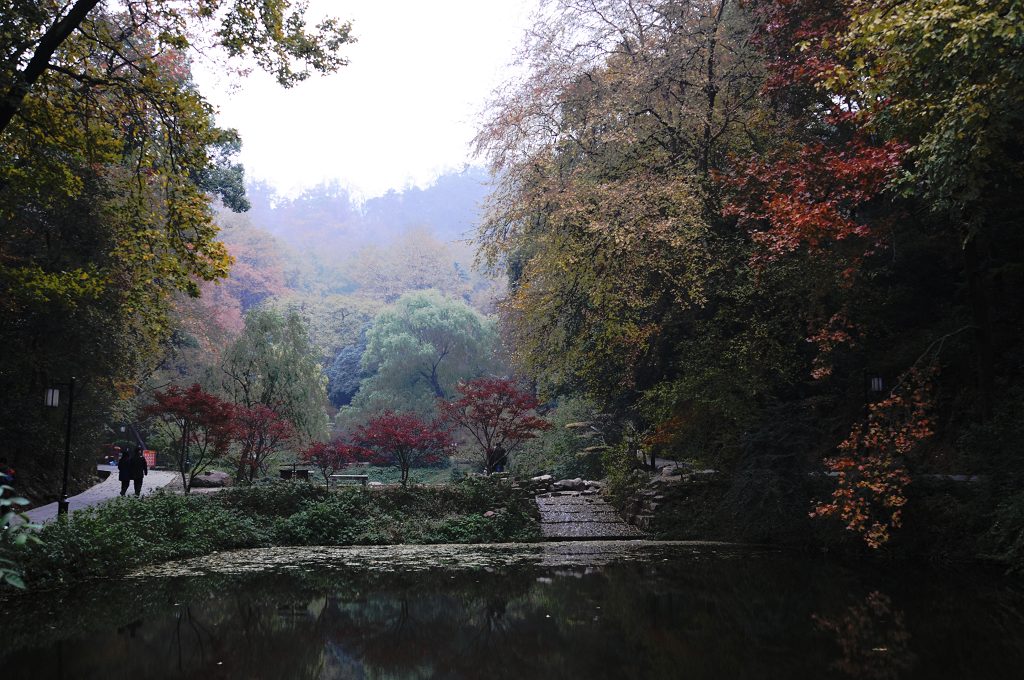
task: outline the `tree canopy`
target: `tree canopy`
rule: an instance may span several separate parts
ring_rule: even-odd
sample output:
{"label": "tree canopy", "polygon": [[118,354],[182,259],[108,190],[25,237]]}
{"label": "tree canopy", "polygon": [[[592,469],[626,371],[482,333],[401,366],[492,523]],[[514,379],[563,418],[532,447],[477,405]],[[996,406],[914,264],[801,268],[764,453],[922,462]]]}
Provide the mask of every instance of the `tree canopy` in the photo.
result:
{"label": "tree canopy", "polygon": [[433,413],[435,399],[448,397],[459,380],[484,374],[495,361],[496,337],[493,324],[463,302],[447,298],[435,291],[408,292],[377,315],[367,332],[366,347],[361,360],[363,369],[371,375],[363,381],[353,404],[363,410],[404,409],[417,409],[422,413]]}
{"label": "tree canopy", "polygon": [[327,427],[326,404],[326,380],[313,350],[305,323],[296,312],[283,315],[272,310],[256,309],[247,315],[245,329],[239,338],[225,353],[222,364],[223,387],[234,403],[250,408],[263,405],[279,413],[292,424],[298,433],[307,439],[317,439],[326,434]]}

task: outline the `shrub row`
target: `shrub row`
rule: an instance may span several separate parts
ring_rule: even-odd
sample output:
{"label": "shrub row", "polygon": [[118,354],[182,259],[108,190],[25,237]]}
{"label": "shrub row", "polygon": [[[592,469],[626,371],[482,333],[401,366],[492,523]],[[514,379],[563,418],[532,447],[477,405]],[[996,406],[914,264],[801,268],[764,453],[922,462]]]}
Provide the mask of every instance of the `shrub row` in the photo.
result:
{"label": "shrub row", "polygon": [[72,514],[68,519],[47,524],[39,532],[40,542],[24,546],[16,556],[30,584],[67,583],[90,577],[114,577],[141,565],[241,548],[296,545],[360,545],[406,543],[441,543],[524,542],[540,538],[535,508],[529,497],[496,480],[471,478],[446,486],[379,489],[346,488],[332,491],[303,482],[277,482],[227,490],[213,495],[175,495],[161,492],[143,499],[120,499]]}

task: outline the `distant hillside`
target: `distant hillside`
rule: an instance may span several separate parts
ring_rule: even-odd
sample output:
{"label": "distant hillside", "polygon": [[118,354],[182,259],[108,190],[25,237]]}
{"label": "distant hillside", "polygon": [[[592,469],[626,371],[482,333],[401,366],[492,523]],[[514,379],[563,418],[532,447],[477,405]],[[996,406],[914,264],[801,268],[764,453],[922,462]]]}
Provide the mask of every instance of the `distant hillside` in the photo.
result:
{"label": "distant hillside", "polygon": [[266,184],[252,183],[247,187],[252,206],[250,218],[254,226],[265,230],[301,252],[305,251],[319,259],[342,256],[362,246],[385,244],[411,230],[424,230],[445,243],[471,237],[478,221],[480,207],[488,192],[486,172],[479,168],[468,168],[462,172],[442,175],[430,187],[423,189],[415,187],[370,199],[361,205],[342,187],[336,184],[325,184],[309,190],[294,199],[279,199]]}

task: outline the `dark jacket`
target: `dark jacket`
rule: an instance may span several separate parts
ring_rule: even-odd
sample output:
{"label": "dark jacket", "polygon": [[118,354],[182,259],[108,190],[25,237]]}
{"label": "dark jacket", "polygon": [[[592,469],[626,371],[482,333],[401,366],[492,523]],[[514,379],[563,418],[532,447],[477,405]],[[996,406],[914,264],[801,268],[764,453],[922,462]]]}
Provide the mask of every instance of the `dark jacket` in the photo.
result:
{"label": "dark jacket", "polygon": [[144,476],[148,474],[148,467],[145,458],[140,454],[131,458],[128,463],[128,467],[130,472],[130,479],[141,481]]}
{"label": "dark jacket", "polygon": [[118,470],[118,477],[119,481],[131,481],[132,478],[131,473],[131,463],[129,455],[122,455],[117,464]]}

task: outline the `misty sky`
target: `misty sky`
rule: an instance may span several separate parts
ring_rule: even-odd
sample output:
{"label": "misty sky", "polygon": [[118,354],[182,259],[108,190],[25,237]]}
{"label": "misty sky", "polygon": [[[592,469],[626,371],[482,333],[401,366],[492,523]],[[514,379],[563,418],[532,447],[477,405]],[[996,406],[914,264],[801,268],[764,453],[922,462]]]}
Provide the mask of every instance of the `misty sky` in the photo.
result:
{"label": "misty sky", "polygon": [[358,43],[344,48],[351,64],[329,77],[313,77],[288,91],[281,88],[268,76],[257,70],[236,85],[197,66],[196,77],[202,92],[218,108],[218,124],[239,129],[243,140],[242,158],[249,178],[267,180],[282,193],[292,194],[325,181],[336,180],[367,198],[412,184],[426,185],[440,172],[459,169],[470,160],[468,143],[475,133],[477,115],[491,90],[502,81],[537,0],[393,0],[311,0],[310,15],[314,17],[329,13],[351,20]]}

